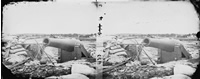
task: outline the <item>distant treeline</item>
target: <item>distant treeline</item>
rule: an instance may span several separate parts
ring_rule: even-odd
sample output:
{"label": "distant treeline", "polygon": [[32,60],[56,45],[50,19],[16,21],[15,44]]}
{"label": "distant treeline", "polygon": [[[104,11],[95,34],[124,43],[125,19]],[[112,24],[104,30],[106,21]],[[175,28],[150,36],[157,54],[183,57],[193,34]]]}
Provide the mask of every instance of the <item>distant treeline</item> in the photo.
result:
{"label": "distant treeline", "polygon": [[[96,34],[78,34],[75,33],[71,34],[20,34],[14,35],[19,37],[22,38],[26,38],[28,37],[33,38],[31,37],[36,38],[42,38],[46,37],[57,38],[69,38],[67,37],[72,38],[80,38],[78,39],[82,38],[80,39],[91,38],[96,37]],[[168,34],[131,34],[125,33],[127,34],[123,33],[125,34],[115,34],[111,36],[116,36],[121,38],[126,37],[142,38],[145,37],[143,38],[148,37],[152,38],[157,37],[165,37],[184,38],[191,37],[195,37],[196,35],[195,33],[185,34],[172,34],[174,33]]]}
{"label": "distant treeline", "polygon": [[195,37],[196,35],[196,33],[186,34],[175,34],[171,33],[173,34],[117,34],[114,36],[123,37],[137,37],[135,38],[140,37],[140,38],[143,37],[150,37],[154,38],[155,37],[170,37],[181,38],[192,37],[190,36]]}
{"label": "distant treeline", "polygon": [[17,34],[14,36],[25,37],[36,37],[40,38],[41,37],[50,37],[54,38],[63,37],[78,38],[81,38],[79,37],[84,38],[94,37],[97,35],[95,34],[78,34],[75,33],[71,34]]}

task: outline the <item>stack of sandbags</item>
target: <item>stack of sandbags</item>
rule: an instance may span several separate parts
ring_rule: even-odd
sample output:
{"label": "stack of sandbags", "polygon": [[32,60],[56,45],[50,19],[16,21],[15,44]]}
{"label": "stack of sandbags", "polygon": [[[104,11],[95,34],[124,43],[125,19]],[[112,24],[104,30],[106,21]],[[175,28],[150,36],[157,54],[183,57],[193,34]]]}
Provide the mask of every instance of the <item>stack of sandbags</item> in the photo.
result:
{"label": "stack of sandbags", "polygon": [[122,56],[120,55],[127,56],[126,50],[119,45],[116,41],[112,42],[114,41],[105,41],[104,44],[104,51],[106,54],[107,52],[109,56],[113,55],[118,56]]}
{"label": "stack of sandbags", "polygon": [[[22,44],[18,45],[20,44],[17,45],[13,44],[15,45],[11,45],[11,46],[5,50],[9,50],[5,53],[4,52],[4,56],[6,56],[5,61],[7,62],[11,62],[9,63],[14,64],[22,61],[28,57],[29,57],[34,60],[39,60],[43,59],[43,61],[46,61],[48,60],[46,56],[46,60],[45,59],[44,55],[43,51],[44,53],[43,48],[44,48],[43,45],[37,44]],[[47,52],[49,52],[48,50]]]}
{"label": "stack of sandbags", "polygon": [[7,58],[6,58],[4,62],[10,63],[8,64],[4,64],[6,65],[10,65],[15,64],[21,62],[27,58],[27,57],[23,55],[12,54]]}
{"label": "stack of sandbags", "polygon": [[115,46],[110,47],[109,52],[109,54],[114,55],[120,56],[121,55],[127,55],[126,50],[119,45],[115,45]]}
{"label": "stack of sandbags", "polygon": [[11,54],[14,54],[25,51],[27,50],[23,48],[19,48],[17,49],[12,49],[8,52]]}
{"label": "stack of sandbags", "polygon": [[[21,45],[13,45],[15,46],[11,46],[9,50],[9,54],[15,54],[22,55],[20,54],[27,55],[26,53],[26,49]],[[23,53],[22,54],[22,52],[23,52]]]}
{"label": "stack of sandbags", "polygon": [[125,61],[126,61],[129,54],[128,55],[125,49],[121,47],[122,46],[117,43],[115,42],[117,41],[105,41],[104,44],[104,51],[103,51],[106,55],[105,59],[104,60],[104,66],[107,65],[105,66],[109,65],[113,65],[124,62]]}
{"label": "stack of sandbags", "polygon": [[26,49],[23,48],[22,45],[18,45],[12,44],[10,46],[5,49],[4,48],[5,52],[3,54],[4,59],[5,57],[4,62],[5,65],[10,65],[15,64],[21,62],[27,58],[27,54]]}

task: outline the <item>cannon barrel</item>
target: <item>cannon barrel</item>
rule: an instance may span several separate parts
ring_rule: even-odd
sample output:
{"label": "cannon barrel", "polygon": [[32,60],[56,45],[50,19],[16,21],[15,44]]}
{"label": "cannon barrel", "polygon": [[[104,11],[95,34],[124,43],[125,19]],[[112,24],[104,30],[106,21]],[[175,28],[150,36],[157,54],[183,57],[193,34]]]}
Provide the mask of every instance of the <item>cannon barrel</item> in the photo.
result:
{"label": "cannon barrel", "polygon": [[146,38],[143,40],[143,44],[144,42],[146,46],[148,46],[158,48],[165,51],[169,52],[173,52],[176,45],[182,45],[179,41],[170,39],[154,39]]}
{"label": "cannon barrel", "polygon": [[82,45],[79,41],[70,39],[54,39],[50,38],[52,39],[48,38],[45,38],[43,41],[43,42],[45,45],[54,47],[59,48],[66,51],[71,52],[75,51],[74,50],[74,47],[77,45]]}

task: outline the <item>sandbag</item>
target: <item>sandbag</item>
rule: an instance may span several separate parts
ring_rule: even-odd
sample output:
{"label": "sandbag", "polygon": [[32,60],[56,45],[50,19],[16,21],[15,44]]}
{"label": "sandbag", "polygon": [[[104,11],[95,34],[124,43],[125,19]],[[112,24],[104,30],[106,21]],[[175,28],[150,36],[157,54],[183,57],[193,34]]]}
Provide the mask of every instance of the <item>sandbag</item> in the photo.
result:
{"label": "sandbag", "polygon": [[9,48],[13,49],[11,50],[17,49],[24,48],[20,45],[17,45]]}
{"label": "sandbag", "polygon": [[165,79],[191,79],[191,78],[185,75],[181,74],[174,74],[176,75],[173,75],[169,76],[163,78]]}
{"label": "sandbag", "polygon": [[57,76],[51,76],[44,79],[90,79],[86,76],[81,74],[71,74],[67,75]]}
{"label": "sandbag", "polygon": [[10,50],[9,52],[12,54],[14,54],[22,51],[26,51],[27,50],[23,48],[19,48],[19,49]]}
{"label": "sandbag", "polygon": [[181,74],[189,76],[193,75],[193,74],[196,70],[196,69],[191,67],[187,65],[177,64],[176,66],[175,64],[174,70],[174,74]]}
{"label": "sandbag", "polygon": [[9,56],[11,57],[6,58],[7,61],[12,63],[13,64],[20,62],[21,62],[26,59],[26,57],[22,55],[19,55],[13,54],[11,55]]}
{"label": "sandbag", "polygon": [[93,75],[97,72],[96,71],[95,69],[83,64],[73,64],[72,66],[71,73],[74,74],[78,74],[76,73],[81,74],[89,75]]}
{"label": "sandbag", "polygon": [[61,76],[61,79],[90,79],[88,77],[82,74],[68,74],[70,75],[65,75]]}

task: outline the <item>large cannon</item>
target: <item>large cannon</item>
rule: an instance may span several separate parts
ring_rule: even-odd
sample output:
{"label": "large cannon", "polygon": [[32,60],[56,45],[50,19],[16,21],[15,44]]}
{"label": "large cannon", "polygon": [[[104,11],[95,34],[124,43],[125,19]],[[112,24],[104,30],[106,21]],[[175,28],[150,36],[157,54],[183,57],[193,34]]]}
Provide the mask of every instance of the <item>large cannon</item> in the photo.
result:
{"label": "large cannon", "polygon": [[168,52],[173,52],[175,47],[175,46],[179,45],[183,45],[178,41],[177,40],[165,39],[153,39],[147,38],[143,40],[143,41],[147,47],[148,46],[158,48],[162,50],[164,50]]}
{"label": "large cannon", "polygon": [[143,41],[144,45],[147,46],[156,48],[160,49],[158,51],[160,55],[160,63],[169,62],[167,61],[177,60],[183,58],[190,58],[190,54],[189,54],[181,43],[181,42],[177,40],[167,39],[155,39],[145,38]]}
{"label": "large cannon", "polygon": [[79,59],[83,57],[88,57],[86,58],[90,57],[89,54],[84,47],[82,43],[81,45],[81,42],[77,40],[67,39],[55,39],[45,38],[43,41],[44,45],[58,48],[59,50],[60,58],[60,62],[63,62],[75,59]]}

